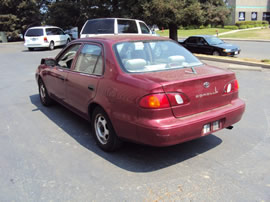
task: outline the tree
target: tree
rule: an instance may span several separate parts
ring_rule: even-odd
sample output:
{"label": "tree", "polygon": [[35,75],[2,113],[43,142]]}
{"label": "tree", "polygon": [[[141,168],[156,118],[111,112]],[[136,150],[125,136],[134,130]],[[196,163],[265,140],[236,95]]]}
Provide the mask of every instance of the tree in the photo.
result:
{"label": "tree", "polygon": [[19,38],[19,34],[23,34],[28,27],[31,26],[36,25],[40,25],[41,21],[41,15],[39,9],[39,1],[35,0],[1,0],[0,3],[0,31],[5,31],[9,39],[10,38]]}
{"label": "tree", "polygon": [[223,0],[200,0],[200,1],[202,5],[204,21],[204,25],[209,25],[209,24],[213,26],[220,25],[224,26],[229,19],[231,12],[231,11],[225,4]]}
{"label": "tree", "polygon": [[149,21],[161,27],[165,27],[169,28],[169,34],[170,38],[177,41],[177,30],[180,25],[186,26],[189,25],[200,25],[202,22],[202,12],[200,3],[196,0],[151,0],[153,1],[148,1],[143,4],[144,13],[145,17]]}

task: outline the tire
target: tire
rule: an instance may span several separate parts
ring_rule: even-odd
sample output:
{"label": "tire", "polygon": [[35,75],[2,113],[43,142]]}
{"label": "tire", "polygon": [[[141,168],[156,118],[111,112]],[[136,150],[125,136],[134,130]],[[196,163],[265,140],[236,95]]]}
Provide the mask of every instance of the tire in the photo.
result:
{"label": "tire", "polygon": [[64,45],[68,45],[70,43],[70,39],[68,37],[66,44]]}
{"label": "tire", "polygon": [[53,101],[48,94],[47,90],[42,80],[40,78],[39,81],[39,95],[41,103],[45,106],[50,106],[53,102]]}
{"label": "tire", "polygon": [[28,48],[29,51],[33,51],[35,49],[33,48]]}
{"label": "tire", "polygon": [[52,40],[49,45],[49,49],[52,50],[54,50],[54,46],[55,48],[54,43]]}
{"label": "tire", "polygon": [[219,56],[220,56],[220,55],[219,51],[214,51],[212,55]]}
{"label": "tire", "polygon": [[92,127],[92,133],[99,147],[106,152],[110,152],[115,151],[122,145],[122,141],[118,138],[114,130],[111,122],[105,111],[101,108],[100,107],[96,107],[93,112],[91,121]]}

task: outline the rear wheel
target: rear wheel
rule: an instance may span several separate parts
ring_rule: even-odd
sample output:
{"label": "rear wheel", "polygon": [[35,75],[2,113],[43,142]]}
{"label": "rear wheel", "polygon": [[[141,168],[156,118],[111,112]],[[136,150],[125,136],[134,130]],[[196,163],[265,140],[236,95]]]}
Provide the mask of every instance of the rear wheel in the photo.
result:
{"label": "rear wheel", "polygon": [[109,152],[117,150],[122,144],[122,143],[117,136],[114,130],[111,122],[105,111],[102,108],[98,107],[96,107],[92,115],[91,124],[92,122],[92,133],[99,147],[103,150],[107,152]]}
{"label": "rear wheel", "polygon": [[52,40],[49,45],[49,49],[52,50],[53,50],[55,46],[54,47],[54,42]]}
{"label": "rear wheel", "polygon": [[45,106],[49,106],[51,105],[53,101],[52,100],[48,94],[47,90],[42,80],[40,78],[39,80],[39,94],[41,103]]}
{"label": "rear wheel", "polygon": [[218,51],[214,51],[213,54],[213,55],[218,56],[220,56],[220,53]]}
{"label": "rear wheel", "polygon": [[33,48],[28,48],[29,51],[33,51],[35,49]]}

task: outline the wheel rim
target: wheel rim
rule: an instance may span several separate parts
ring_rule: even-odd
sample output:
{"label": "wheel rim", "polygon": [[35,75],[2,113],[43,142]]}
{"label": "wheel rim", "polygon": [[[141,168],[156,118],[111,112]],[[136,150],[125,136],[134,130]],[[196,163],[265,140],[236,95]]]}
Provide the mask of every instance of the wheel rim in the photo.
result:
{"label": "wheel rim", "polygon": [[45,86],[42,84],[40,84],[40,95],[43,102],[45,102],[46,97],[46,93]]}
{"label": "wheel rim", "polygon": [[214,51],[213,55],[218,56],[219,56],[219,53],[216,51]]}
{"label": "wheel rim", "polygon": [[95,122],[95,129],[96,135],[98,139],[101,144],[107,144],[109,137],[109,130],[107,126],[107,122],[105,118],[105,117],[100,114],[99,113],[96,117]]}
{"label": "wheel rim", "polygon": [[50,48],[51,50],[54,49],[54,45],[52,41],[50,44]]}

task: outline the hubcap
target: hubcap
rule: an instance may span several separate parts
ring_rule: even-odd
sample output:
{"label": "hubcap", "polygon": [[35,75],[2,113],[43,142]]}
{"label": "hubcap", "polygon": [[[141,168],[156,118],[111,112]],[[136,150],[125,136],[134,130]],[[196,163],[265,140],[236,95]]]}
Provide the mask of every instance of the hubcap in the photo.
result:
{"label": "hubcap", "polygon": [[105,144],[107,144],[109,137],[109,131],[107,126],[107,122],[105,118],[100,114],[96,116],[95,123],[95,129],[96,135],[100,143]]}
{"label": "hubcap", "polygon": [[43,102],[45,102],[46,95],[45,88],[43,84],[40,84],[40,95]]}

